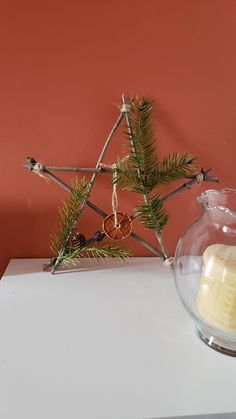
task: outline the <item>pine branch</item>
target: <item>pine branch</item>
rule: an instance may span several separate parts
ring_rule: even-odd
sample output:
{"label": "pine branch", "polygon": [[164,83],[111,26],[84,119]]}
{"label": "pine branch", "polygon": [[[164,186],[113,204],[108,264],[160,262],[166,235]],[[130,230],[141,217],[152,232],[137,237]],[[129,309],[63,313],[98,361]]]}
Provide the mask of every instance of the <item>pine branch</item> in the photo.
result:
{"label": "pine branch", "polygon": [[157,160],[156,155],[154,134],[152,122],[152,115],[153,101],[149,99],[144,97],[139,102],[134,100],[131,104],[131,111],[129,115],[132,128],[132,138],[133,144],[132,148],[136,149],[131,152],[130,160],[133,161],[134,166],[141,171],[144,175],[147,173],[147,169],[151,171],[155,169],[157,165]]}
{"label": "pine branch", "polygon": [[128,116],[129,124],[127,127],[128,132],[127,134],[128,138],[131,142],[129,147],[130,151],[128,160],[120,161],[118,163],[119,172],[118,170],[117,182],[120,186],[138,193],[146,194],[145,193],[150,190],[148,177],[150,172],[157,170],[157,160],[155,146],[155,141],[152,123],[152,108],[153,102],[147,98],[143,98],[139,101],[131,101],[131,109]]}
{"label": "pine branch", "polygon": [[144,225],[146,229],[149,229],[161,231],[168,220],[168,216],[165,211],[162,200],[159,194],[154,195],[156,196],[147,198],[145,203],[141,205],[140,205],[135,209],[138,211],[140,220]]}
{"label": "pine branch", "polygon": [[[162,229],[167,220],[167,216],[164,211],[160,202],[160,198],[156,196],[152,199],[150,195],[153,185],[150,184],[149,173],[158,169],[157,159],[155,153],[155,148],[151,116],[152,102],[145,99],[141,99],[140,106],[136,107],[136,112],[130,116],[127,112],[126,115],[126,122],[132,151],[131,158],[136,168],[142,192],[144,199],[144,205],[140,208],[142,213],[143,221],[147,228],[153,229],[160,244],[164,259],[168,259],[169,255],[162,237]],[[125,97],[123,94],[123,102],[125,105]]]}
{"label": "pine branch", "polygon": [[[145,178],[143,172],[139,171],[143,176],[145,186],[145,190],[151,191],[160,184],[164,184],[184,178],[187,178],[196,174],[196,169],[194,165],[195,157],[186,153],[182,155],[177,153],[173,153],[164,158],[163,160],[154,171],[146,171]],[[144,193],[144,187],[140,183],[140,179],[136,171],[133,167],[129,158],[126,159],[117,161],[117,175],[116,182],[121,188],[138,193]]]}
{"label": "pine branch", "polygon": [[115,181],[120,188],[124,189],[138,193],[143,193],[143,188],[141,184],[140,186],[140,181],[139,177],[137,173],[137,170],[132,163],[132,162],[129,156],[128,158],[122,160],[118,160],[116,164],[117,168],[117,172],[116,174]]}
{"label": "pine branch", "polygon": [[139,193],[145,194],[150,192],[160,184],[166,183],[193,175],[196,171],[193,163],[196,158],[186,153],[182,155],[175,153],[171,154],[164,158],[162,162],[158,163],[156,155],[154,133],[152,123],[152,113],[153,101],[144,97],[139,101],[131,101],[131,109],[128,116],[129,120],[128,133],[128,139],[131,140],[130,151],[130,156],[123,160],[118,160],[117,165],[118,170],[117,177],[117,184],[122,188]]}
{"label": "pine branch", "polygon": [[181,155],[178,153],[173,153],[164,158],[162,162],[158,166],[158,183],[166,183],[175,180],[188,177],[188,176],[196,174],[196,169],[193,163],[197,158],[187,153]]}
{"label": "pine branch", "polygon": [[112,258],[116,258],[120,261],[125,261],[129,256],[130,258],[130,252],[126,249],[120,246],[110,245],[102,247],[90,247],[82,249],[82,252],[83,256],[81,257],[92,257],[97,259],[104,258],[108,259]]}
{"label": "pine branch", "polygon": [[66,254],[61,257],[60,262],[69,268],[75,266],[79,263],[81,258],[94,258],[98,260],[103,259],[108,259],[115,258],[119,261],[125,262],[130,255],[128,250],[121,247],[122,246],[109,245],[111,246],[98,247],[94,247],[96,246],[90,247],[84,246],[80,248],[74,249],[69,250]]}
{"label": "pine branch", "polygon": [[154,188],[161,184],[167,183],[188,177],[196,174],[196,169],[193,163],[197,159],[191,155],[186,153],[182,155],[178,153],[173,153],[164,158],[162,162],[158,164],[158,169],[150,173],[150,184]]}
{"label": "pine branch", "polygon": [[54,261],[53,272],[62,263],[68,267],[74,266],[78,263],[78,259],[83,257],[108,258],[116,257],[118,260],[123,261],[129,256],[129,252],[121,247],[117,246],[96,247],[96,246],[91,247],[84,245],[80,247],[74,248],[70,246],[70,240],[75,230],[81,211],[88,196],[88,185],[85,179],[79,180],[75,178],[72,185],[72,191],[67,201],[64,201],[62,206],[59,210],[59,225],[58,232],[51,235],[51,248],[57,257]]}
{"label": "pine branch", "polygon": [[195,158],[187,153],[182,155],[175,153],[169,155],[160,163],[157,161],[155,149],[155,141],[153,132],[151,115],[152,111],[152,101],[144,98],[138,103],[133,101],[131,111],[126,117],[128,136],[130,143],[130,157],[124,161],[118,161],[117,166],[118,169],[116,182],[121,187],[144,195],[144,204],[138,206],[137,210],[141,220],[147,229],[154,230],[162,249],[165,258],[168,258],[168,253],[165,247],[162,235],[162,230],[168,219],[168,215],[163,207],[163,202],[158,194],[152,197],[151,193],[158,185],[187,177],[195,173],[195,169],[193,163]]}
{"label": "pine branch", "polygon": [[68,244],[76,226],[80,213],[82,206],[88,195],[87,187],[87,183],[84,177],[79,181],[77,177],[72,180],[72,191],[67,201],[63,201],[62,207],[59,210],[59,224],[58,231],[51,235],[51,248],[53,252],[57,255],[63,255],[67,250]]}

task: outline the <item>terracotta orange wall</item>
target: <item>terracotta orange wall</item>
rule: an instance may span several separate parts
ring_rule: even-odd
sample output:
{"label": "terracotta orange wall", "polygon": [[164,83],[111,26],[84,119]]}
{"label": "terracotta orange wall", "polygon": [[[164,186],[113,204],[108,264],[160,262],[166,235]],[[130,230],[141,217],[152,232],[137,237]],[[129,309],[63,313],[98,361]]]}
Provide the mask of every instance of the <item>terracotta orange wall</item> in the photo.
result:
{"label": "terracotta orange wall", "polygon": [[[232,0],[137,0],[116,1],[108,0],[91,1],[53,0],[32,1],[27,0],[2,0],[0,7],[0,114],[1,167],[0,188],[0,238],[1,242],[0,265],[2,272],[10,258],[23,257],[42,257],[50,255],[49,236],[54,227],[58,205],[65,194],[62,189],[51,182],[47,182],[21,168],[26,156],[30,155],[47,164],[74,166],[93,166],[105,139],[118,114],[115,104],[119,104],[121,93],[125,91],[129,95],[149,95],[157,101],[154,116],[159,155],[177,151],[188,151],[198,156],[200,165],[213,167],[221,181],[220,187],[236,187],[235,165],[236,109],[236,68],[235,49],[236,27],[236,2]],[[204,189],[211,188],[213,184],[203,184],[179,196],[167,205],[170,216],[170,222],[165,231],[165,236],[172,253],[182,231],[198,213],[199,209],[195,201],[196,195]],[[110,212],[111,202],[110,179],[102,175],[90,200]],[[88,209],[81,219],[81,231],[89,235],[101,228],[101,218]],[[127,153],[122,143],[122,132],[119,132],[106,159],[106,163],[112,163],[113,155]],[[136,204],[136,196],[122,192],[119,196],[120,209],[128,209]],[[131,240],[127,240],[126,244],[132,246],[136,255],[148,255],[144,249]],[[151,233],[144,231],[144,236],[155,243]],[[134,227],[141,233],[141,227]]]}

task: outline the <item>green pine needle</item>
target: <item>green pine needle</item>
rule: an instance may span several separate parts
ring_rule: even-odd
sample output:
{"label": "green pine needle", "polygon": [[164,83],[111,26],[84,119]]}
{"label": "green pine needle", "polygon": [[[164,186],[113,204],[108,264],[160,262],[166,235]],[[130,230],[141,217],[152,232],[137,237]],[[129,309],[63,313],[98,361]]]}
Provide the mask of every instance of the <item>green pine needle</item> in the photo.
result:
{"label": "green pine needle", "polygon": [[115,179],[114,180],[117,184],[117,185],[123,189],[139,193],[144,193],[145,188],[140,184],[140,180],[137,171],[136,167],[134,167],[129,157],[123,160],[118,160],[116,164],[117,168],[117,174]]}
{"label": "green pine needle", "polygon": [[62,263],[67,267],[71,267],[76,266],[80,258],[88,257],[89,258],[116,258],[120,261],[125,261],[130,255],[128,251],[120,246],[116,246],[112,245],[103,247],[95,247],[97,246],[89,247],[85,246],[73,249],[69,245],[70,239],[75,230],[79,218],[81,213],[81,209],[88,197],[88,187],[85,178],[79,180],[75,177],[72,181],[72,191],[66,201],[64,201],[59,211],[59,226],[57,232],[52,233],[51,238],[51,249],[57,257],[54,264],[54,269]]}
{"label": "green pine needle", "polygon": [[71,267],[75,266],[79,263],[81,258],[90,258],[88,259],[94,258],[98,260],[105,259],[107,260],[115,257],[118,261],[125,262],[130,255],[130,252],[126,249],[120,246],[110,245],[102,247],[88,247],[86,246],[68,251],[60,260],[60,263],[62,263],[67,267]]}
{"label": "green pine needle", "polygon": [[72,234],[73,234],[75,228],[80,215],[80,211],[82,206],[88,195],[86,178],[82,178],[80,181],[77,177],[72,179],[72,191],[69,196],[67,200],[62,202],[62,206],[59,209],[59,224],[57,232],[52,233],[51,238],[51,250],[56,254],[63,254],[66,252],[68,243]]}
{"label": "green pine needle", "polygon": [[156,154],[154,132],[152,124],[152,115],[153,101],[144,97],[139,101],[135,100],[131,102],[131,110],[129,114],[132,134],[125,133],[129,140],[133,142],[133,146],[129,144],[130,153],[129,157],[123,160],[118,160],[117,165],[118,171],[116,181],[121,188],[145,195],[149,193],[160,184],[167,183],[181,179],[195,174],[195,169],[194,165],[195,157],[186,153],[182,155],[175,153],[171,154],[164,158],[162,162],[158,162]]}
{"label": "green pine needle", "polygon": [[143,204],[137,206],[136,210],[140,215],[140,219],[141,221],[144,225],[146,229],[157,230],[161,232],[164,226],[167,222],[168,220],[168,216],[165,211],[161,198],[159,194],[156,194],[154,197],[147,199],[147,202]]}
{"label": "green pine needle", "polygon": [[162,183],[166,183],[190,176],[195,174],[196,170],[194,164],[193,164],[196,159],[195,157],[186,153],[182,155],[178,153],[173,153],[164,158],[162,162],[158,166],[158,170],[153,173],[153,178],[155,186]]}
{"label": "green pine needle", "polygon": [[116,258],[120,261],[124,261],[130,256],[130,252],[126,249],[120,246],[112,245],[107,245],[109,246],[97,247],[91,247],[83,248],[82,251],[82,257],[91,257],[98,259],[103,258],[108,259],[112,258]]}
{"label": "green pine needle", "polygon": [[154,171],[157,167],[157,161],[155,145],[155,140],[153,127],[152,120],[152,115],[153,101],[149,99],[144,97],[139,101],[133,101],[131,104],[130,120],[132,133],[132,139],[128,133],[128,138],[133,140],[133,147],[131,146],[130,160],[131,165],[139,171],[140,171],[141,181],[145,183],[145,177],[149,171]]}

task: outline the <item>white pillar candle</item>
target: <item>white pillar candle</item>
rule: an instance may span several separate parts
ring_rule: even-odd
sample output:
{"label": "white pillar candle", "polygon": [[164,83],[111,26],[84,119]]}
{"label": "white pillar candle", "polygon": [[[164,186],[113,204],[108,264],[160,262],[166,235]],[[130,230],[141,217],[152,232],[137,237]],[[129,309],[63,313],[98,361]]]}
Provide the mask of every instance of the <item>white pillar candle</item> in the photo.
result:
{"label": "white pillar candle", "polygon": [[200,284],[199,294],[197,300],[197,306],[200,314],[210,324],[220,329],[232,334],[236,334],[236,246],[232,246],[220,244],[215,244],[208,247],[203,254],[203,269]]}

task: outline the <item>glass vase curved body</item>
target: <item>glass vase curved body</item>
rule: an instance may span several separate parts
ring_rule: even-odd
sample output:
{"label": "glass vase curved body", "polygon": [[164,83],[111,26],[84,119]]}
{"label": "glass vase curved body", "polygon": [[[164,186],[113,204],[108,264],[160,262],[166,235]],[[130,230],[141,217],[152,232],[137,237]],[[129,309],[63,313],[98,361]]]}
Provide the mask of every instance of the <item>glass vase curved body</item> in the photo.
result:
{"label": "glass vase curved body", "polygon": [[224,189],[220,191],[214,190],[208,190],[198,196],[197,200],[202,206],[202,212],[200,217],[185,231],[176,248],[174,272],[177,290],[184,306],[194,320],[197,334],[210,347],[227,355],[236,356],[236,189]]}

